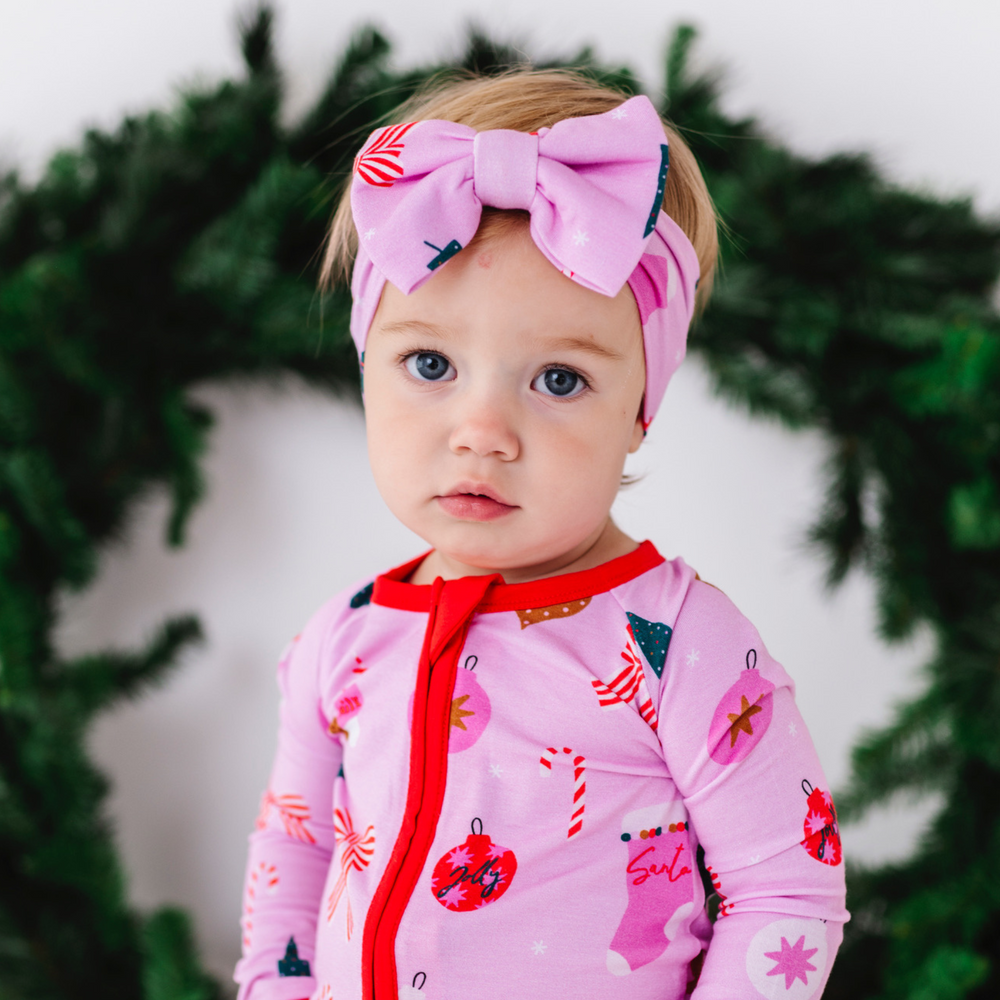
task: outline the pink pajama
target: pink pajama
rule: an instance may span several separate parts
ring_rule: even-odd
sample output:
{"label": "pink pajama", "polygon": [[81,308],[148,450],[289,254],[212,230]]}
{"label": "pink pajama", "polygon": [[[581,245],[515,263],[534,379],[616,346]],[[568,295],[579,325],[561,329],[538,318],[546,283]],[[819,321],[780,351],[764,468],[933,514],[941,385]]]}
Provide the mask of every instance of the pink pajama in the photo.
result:
{"label": "pink pajama", "polygon": [[[250,847],[243,918],[244,954],[236,970],[241,1000],[369,1000],[518,997],[650,1000],[765,998],[804,1000],[820,995],[848,919],[837,818],[819,762],[793,699],[793,684],[751,625],[720,591],[698,580],[681,559],[665,561],[647,541],[637,551],[591,570],[513,586],[490,576],[422,586],[403,583],[418,560],[327,602],[295,640],[278,668],[282,699],[278,753]],[[721,901],[719,920],[709,924],[699,861]]]}

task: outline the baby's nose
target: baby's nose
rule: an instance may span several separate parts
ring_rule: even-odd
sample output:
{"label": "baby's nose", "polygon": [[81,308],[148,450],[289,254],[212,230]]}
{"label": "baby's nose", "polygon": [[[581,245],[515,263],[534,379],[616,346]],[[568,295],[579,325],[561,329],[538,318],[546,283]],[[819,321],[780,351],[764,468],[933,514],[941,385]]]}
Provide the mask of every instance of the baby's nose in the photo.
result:
{"label": "baby's nose", "polygon": [[512,461],[518,457],[520,446],[519,438],[514,425],[513,414],[498,399],[482,399],[470,402],[458,415],[449,439],[449,446],[454,453],[470,452],[480,457],[492,456],[505,461]]}

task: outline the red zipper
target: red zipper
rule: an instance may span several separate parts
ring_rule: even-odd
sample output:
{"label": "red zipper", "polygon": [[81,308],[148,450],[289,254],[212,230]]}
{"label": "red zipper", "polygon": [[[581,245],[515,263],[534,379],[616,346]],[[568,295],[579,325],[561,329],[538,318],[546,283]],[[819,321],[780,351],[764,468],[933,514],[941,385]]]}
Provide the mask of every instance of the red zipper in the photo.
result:
{"label": "red zipper", "polygon": [[395,940],[402,917],[420,877],[435,836],[446,787],[451,705],[458,665],[470,621],[490,586],[503,580],[499,574],[469,577],[445,582],[438,577],[431,586],[429,611],[414,693],[407,798],[401,826],[388,863],[367,911],[362,941],[362,980],[364,1000],[398,1000],[398,991],[395,958]]}

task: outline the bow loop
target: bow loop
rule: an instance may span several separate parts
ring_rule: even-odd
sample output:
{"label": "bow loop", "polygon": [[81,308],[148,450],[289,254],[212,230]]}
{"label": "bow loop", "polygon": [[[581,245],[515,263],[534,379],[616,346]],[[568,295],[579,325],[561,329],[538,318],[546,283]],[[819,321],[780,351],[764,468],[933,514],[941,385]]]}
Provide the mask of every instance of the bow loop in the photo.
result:
{"label": "bow loop", "polygon": [[539,151],[538,135],[503,129],[479,132],[475,137],[473,147],[474,192],[482,205],[505,209],[517,209],[530,210],[536,194]]}

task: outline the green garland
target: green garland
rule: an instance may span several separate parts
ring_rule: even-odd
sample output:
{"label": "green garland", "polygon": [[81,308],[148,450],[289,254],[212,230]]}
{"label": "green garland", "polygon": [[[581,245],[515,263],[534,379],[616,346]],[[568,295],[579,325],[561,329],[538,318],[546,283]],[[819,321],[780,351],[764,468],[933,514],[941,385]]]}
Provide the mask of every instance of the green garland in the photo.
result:
{"label": "green garland", "polygon": [[[222,994],[198,966],[186,917],[169,909],[145,918],[130,911],[103,803],[107,785],[85,755],[84,736],[95,713],[160,681],[201,633],[193,616],[167,622],[144,650],[62,661],[51,644],[57,596],[92,581],[101,548],[120,534],[134,502],[157,484],[174,498],[167,541],[181,545],[186,518],[204,491],[199,469],[212,417],[189,393],[205,381],[273,377],[289,371],[337,393],[356,393],[346,292],[316,293],[317,255],[334,196],[361,138],[439,66],[403,73],[390,70],[388,43],[372,29],[356,35],[314,108],[291,129],[280,126],[281,80],[271,47],[271,11],[262,6],[241,27],[246,78],[186,95],[173,111],[126,119],[114,133],[88,132],[78,150],[58,154],[34,188],[9,175],[0,182],[0,995],[16,1000],[205,1000]],[[887,184],[862,156],[805,161],[765,138],[755,122],[722,115],[716,79],[688,72],[691,29],[679,29],[670,48],[666,111],[687,132],[729,229],[718,293],[691,341],[713,370],[719,392],[756,413],[823,429],[834,444],[826,506],[813,534],[836,584],[857,564],[877,579],[883,635],[893,640],[929,624],[939,641],[923,693],[858,746],[841,816],[854,818],[897,793],[940,792],[945,806],[912,858],[874,871],[850,871],[852,922],[826,996],[852,998],[993,997],[1000,985],[1000,677],[1000,323],[988,297],[1000,268],[1000,227],[977,219],[966,201],[939,202]],[[487,73],[522,61],[514,52],[474,34],[459,65]],[[632,92],[640,89],[629,70],[600,68],[586,51],[565,62]]]}

